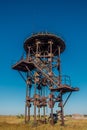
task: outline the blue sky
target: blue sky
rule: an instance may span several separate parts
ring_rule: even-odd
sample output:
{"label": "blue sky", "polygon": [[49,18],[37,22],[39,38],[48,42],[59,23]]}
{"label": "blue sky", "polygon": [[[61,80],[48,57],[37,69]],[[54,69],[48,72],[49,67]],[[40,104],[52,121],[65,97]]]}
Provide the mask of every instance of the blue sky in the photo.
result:
{"label": "blue sky", "polygon": [[87,100],[86,102],[87,96],[87,4],[86,0],[52,0],[43,0],[45,1],[39,0],[36,1],[32,0],[0,0],[0,114],[15,114],[24,113],[25,99],[25,90],[26,86],[24,82],[21,78],[17,71],[12,70],[11,67],[12,63],[14,63],[18,60],[19,60],[21,56],[24,52],[23,45],[23,43],[27,37],[32,35],[32,33],[34,33],[43,31],[47,31],[58,35],[58,36],[62,37],[66,44],[66,48],[65,52],[61,55],[62,61],[62,73],[65,74],[70,75],[72,80],[72,86],[75,87],[79,87],[80,91],[72,94],[72,95],[70,99],[65,107],[65,114],[79,113],[83,114],[87,114]]}

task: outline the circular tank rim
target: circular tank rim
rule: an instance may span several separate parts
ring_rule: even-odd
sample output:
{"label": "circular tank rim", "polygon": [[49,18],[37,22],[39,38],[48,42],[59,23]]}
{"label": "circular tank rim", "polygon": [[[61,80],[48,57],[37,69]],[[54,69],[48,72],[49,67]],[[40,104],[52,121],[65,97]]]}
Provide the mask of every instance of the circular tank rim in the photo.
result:
{"label": "circular tank rim", "polygon": [[[53,46],[54,50],[58,47],[56,46],[60,46],[60,53],[62,53],[65,49],[66,46],[65,45],[64,40],[63,42],[62,38],[58,37],[58,36],[51,33],[36,33],[32,35],[32,36],[27,38],[24,43],[24,49],[27,53],[28,51],[28,47],[30,47],[28,46],[35,47],[35,44],[36,40],[44,41],[45,46],[46,46],[45,41],[47,41],[52,40],[54,44]],[[56,55],[58,54],[57,52]]]}

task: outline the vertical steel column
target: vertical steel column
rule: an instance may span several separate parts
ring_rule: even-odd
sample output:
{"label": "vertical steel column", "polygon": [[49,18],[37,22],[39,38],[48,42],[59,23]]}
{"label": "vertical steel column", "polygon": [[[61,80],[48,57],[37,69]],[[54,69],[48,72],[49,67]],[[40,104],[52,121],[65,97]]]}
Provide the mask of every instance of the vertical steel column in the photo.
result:
{"label": "vertical steel column", "polygon": [[[28,90],[28,85],[26,81],[26,97],[25,110],[25,124],[27,121],[27,102]],[[28,78],[28,77],[27,76],[27,78]]]}
{"label": "vertical steel column", "polygon": [[[45,106],[43,106],[43,111],[44,121],[45,119]],[[43,91],[43,95],[45,98],[45,85]]]}
{"label": "vertical steel column", "polygon": [[64,117],[63,104],[62,93],[61,94],[61,102],[60,100],[61,106],[61,125],[64,126]]}
{"label": "vertical steel column", "polygon": [[[30,105],[31,105],[29,100],[28,103],[28,121],[30,121]],[[27,97],[31,98],[30,97],[31,90],[30,92],[31,88],[31,84],[29,84],[28,87],[28,92],[29,96]]]}
{"label": "vertical steel column", "polygon": [[52,46],[53,42],[51,41],[47,42],[50,44],[50,57],[49,66],[49,70],[52,74]]}
{"label": "vertical steel column", "polygon": [[[38,120],[40,120],[40,106],[38,106]],[[40,97],[40,88],[38,88],[38,91]],[[39,98],[39,100],[40,100],[40,99]],[[40,104],[39,103],[39,105],[40,105]]]}
{"label": "vertical steel column", "polygon": [[27,84],[26,86],[26,98],[25,109],[25,124],[27,121]]}
{"label": "vertical steel column", "polygon": [[[51,121],[52,125],[54,124],[54,121],[53,121],[53,106],[51,107],[51,120],[52,120],[52,122]],[[53,100],[51,99],[51,101],[53,103]],[[52,105],[54,105],[52,104]]]}
{"label": "vertical steel column", "polygon": [[59,82],[59,87],[61,83],[61,71],[60,58],[60,46],[58,46],[58,66],[59,76],[59,80],[58,78]]}
{"label": "vertical steel column", "polygon": [[[28,106],[28,121],[30,121],[30,106]],[[30,105],[30,104],[29,103],[29,105]]]}
{"label": "vertical steel column", "polygon": [[[61,90],[60,97],[60,101],[59,105],[60,103],[61,113],[61,124],[63,127],[64,123],[64,118],[63,105],[63,99],[62,98],[63,94]],[[59,88],[61,84],[61,77],[62,79],[61,74],[61,65],[60,61],[61,63],[60,56],[60,46],[58,46],[58,65],[59,77]]]}
{"label": "vertical steel column", "polygon": [[36,77],[35,75],[35,79],[34,92],[34,123],[36,123],[36,96],[35,98],[36,92]]}
{"label": "vertical steel column", "polygon": [[38,108],[38,118],[40,121],[40,105]]}
{"label": "vertical steel column", "polygon": [[[50,78],[51,76],[52,78],[52,46],[53,42],[51,41],[49,41],[50,47],[50,59],[49,66],[50,64],[49,71],[51,74]],[[53,104],[52,104],[51,108],[51,122],[53,126]],[[51,104],[52,102],[53,103],[53,95],[51,98]],[[52,91],[51,94],[53,94]],[[52,85],[52,84],[51,83],[51,85]]]}
{"label": "vertical steel column", "polygon": [[[36,58],[39,58],[40,55],[39,55],[39,45],[40,45],[40,41],[38,39],[36,39],[36,54],[35,55]],[[40,106],[38,106],[38,119],[40,120]],[[35,113],[35,115],[36,115],[36,106],[34,106],[34,113]],[[36,122],[36,116],[34,118],[35,121],[34,122]],[[40,90],[38,90],[39,91],[39,96],[40,96]],[[36,90],[35,90],[36,91]],[[36,93],[36,92],[35,92]],[[39,100],[39,99],[38,100]]]}
{"label": "vertical steel column", "polygon": [[[27,76],[26,85],[26,98],[25,111],[25,122],[30,121],[30,101],[27,100],[28,96],[30,99],[30,91],[31,87],[30,89],[30,84],[28,80],[29,74],[29,72],[27,72]],[[28,48],[28,52],[26,54],[26,60],[29,60],[30,56],[30,45]]]}
{"label": "vertical steel column", "polygon": [[29,73],[27,71],[27,75],[26,88],[26,98],[25,111],[25,122],[29,121],[28,122],[30,121],[30,101],[27,99],[30,98],[30,93],[31,85],[31,81],[30,80],[32,79],[28,79],[29,77]]}

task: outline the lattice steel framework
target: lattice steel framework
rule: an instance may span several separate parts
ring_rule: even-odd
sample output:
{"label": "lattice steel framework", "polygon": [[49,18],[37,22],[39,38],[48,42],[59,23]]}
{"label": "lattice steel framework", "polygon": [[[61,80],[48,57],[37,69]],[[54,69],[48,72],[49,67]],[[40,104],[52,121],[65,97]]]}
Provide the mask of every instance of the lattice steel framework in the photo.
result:
{"label": "lattice steel framework", "polygon": [[[30,120],[30,114],[32,109],[33,109],[34,117],[34,123],[41,120],[41,110],[43,107],[43,121],[45,124],[46,120],[46,107],[49,107],[51,111],[50,112],[49,122],[50,120],[51,124],[55,124],[55,120],[59,119],[61,120],[61,124],[64,125],[64,111],[63,109],[72,92],[80,90],[77,88],[73,88],[71,85],[70,77],[65,75],[66,76],[62,76],[61,69],[61,62],[60,55],[65,49],[65,44],[63,40],[59,37],[53,34],[47,33],[36,33],[38,34],[34,34],[30,37],[24,42],[24,49],[26,53],[26,57],[23,58],[11,67],[16,70],[17,70],[25,81],[26,83],[26,95],[25,114],[25,122],[29,122]],[[54,114],[54,110],[55,104],[58,104],[57,118],[56,119],[56,114]],[[63,102],[63,95],[67,93],[69,93],[68,97],[65,100],[65,102]],[[26,73],[26,78],[24,77],[24,73]],[[30,107],[33,105],[35,107]]]}

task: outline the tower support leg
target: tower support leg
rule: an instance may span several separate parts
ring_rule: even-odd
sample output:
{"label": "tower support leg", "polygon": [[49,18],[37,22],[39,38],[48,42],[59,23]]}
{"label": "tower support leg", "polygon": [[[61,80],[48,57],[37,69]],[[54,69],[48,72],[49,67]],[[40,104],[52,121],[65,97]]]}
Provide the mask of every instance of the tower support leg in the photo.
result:
{"label": "tower support leg", "polygon": [[61,105],[61,125],[64,126],[64,117],[63,104],[62,93],[61,94],[61,103],[60,101]]}
{"label": "tower support leg", "polygon": [[30,120],[30,107],[28,107],[28,123]]}
{"label": "tower support leg", "polygon": [[54,125],[53,113],[53,106],[51,109],[51,124]]}
{"label": "tower support leg", "polygon": [[40,120],[40,107],[38,107],[38,120]]}
{"label": "tower support leg", "polygon": [[34,122],[36,125],[36,105],[34,103]]}
{"label": "tower support leg", "polygon": [[44,122],[45,124],[45,106],[43,106],[43,112]]}
{"label": "tower support leg", "polygon": [[27,121],[27,105],[25,103],[25,124]]}

